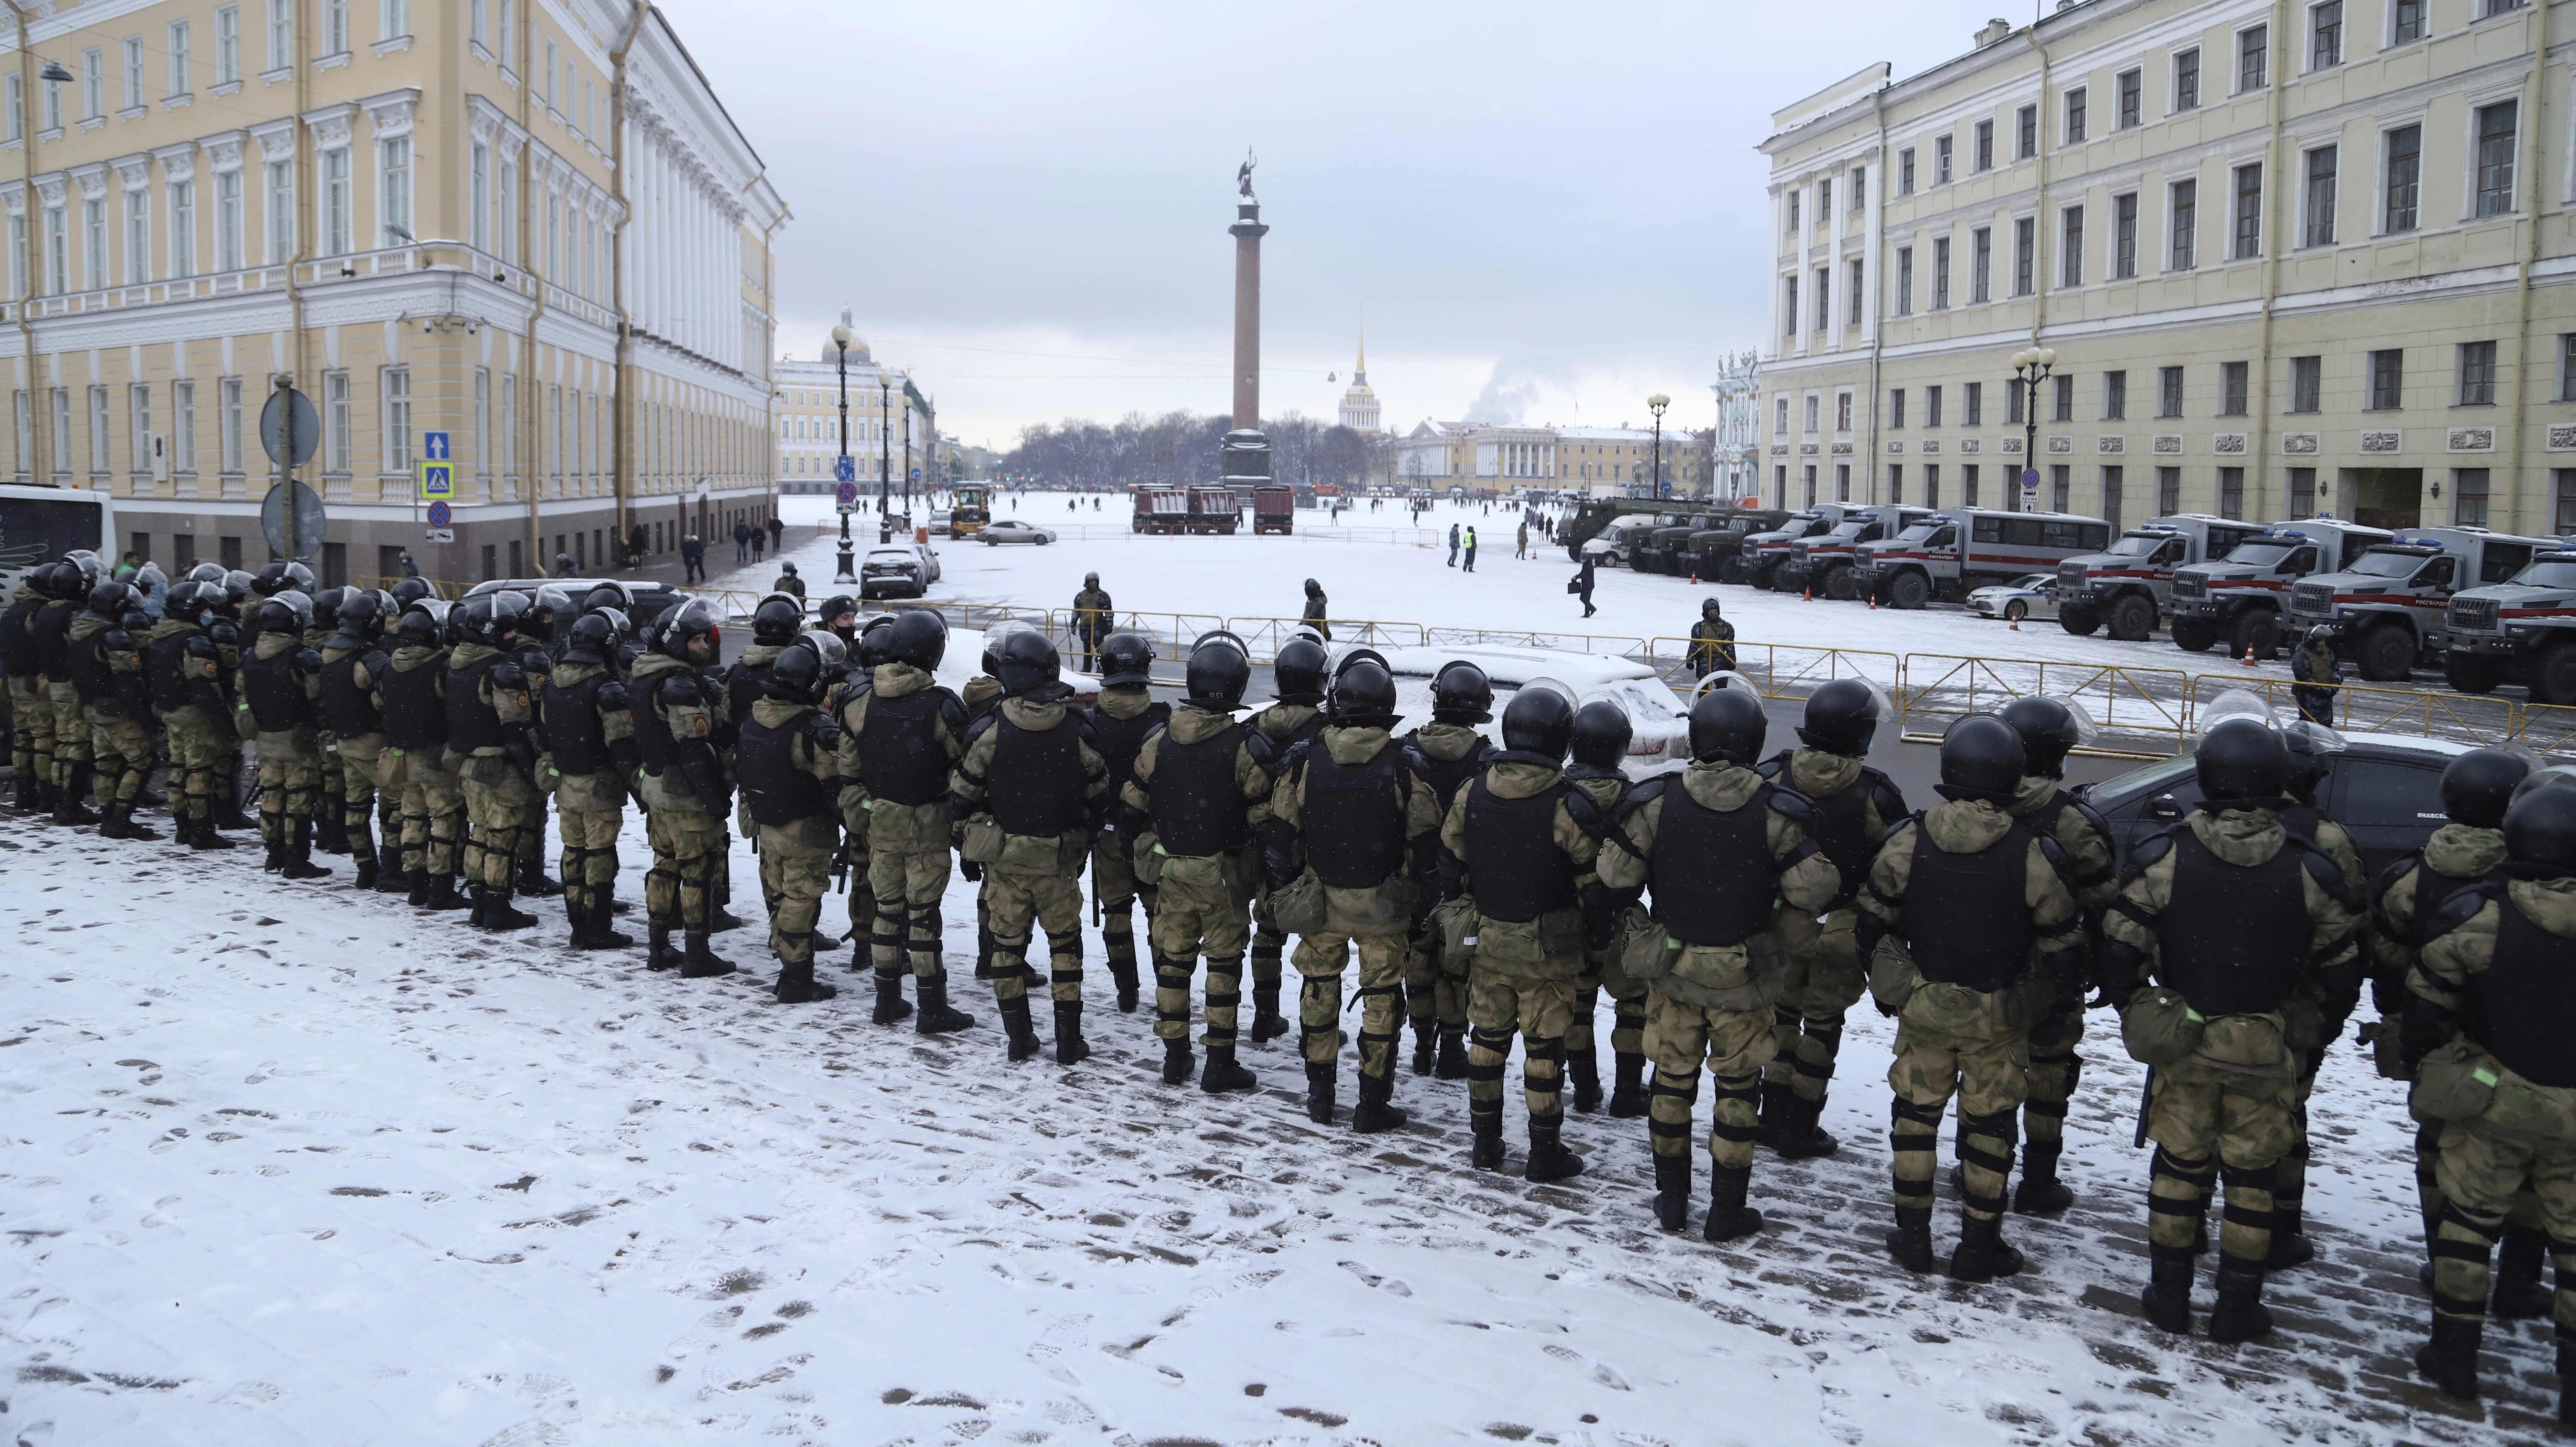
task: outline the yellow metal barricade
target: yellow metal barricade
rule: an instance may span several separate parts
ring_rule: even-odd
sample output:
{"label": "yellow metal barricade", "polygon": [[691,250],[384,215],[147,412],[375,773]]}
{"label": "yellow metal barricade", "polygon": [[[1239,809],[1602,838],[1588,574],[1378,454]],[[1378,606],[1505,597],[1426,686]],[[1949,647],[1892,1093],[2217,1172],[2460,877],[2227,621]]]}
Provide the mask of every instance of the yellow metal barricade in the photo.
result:
{"label": "yellow metal barricade", "polygon": [[[2500,745],[2518,740],[2526,726],[2520,708],[2506,698],[2437,691],[2334,684],[2334,701],[2327,724],[2348,735],[2395,735],[2440,739],[2473,746]],[[2209,704],[2229,689],[2247,689],[2259,695],[2281,718],[2300,715],[2292,682],[2277,677],[2204,674],[2194,677],[2192,692],[2192,728],[2197,733]]]}
{"label": "yellow metal barricade", "polygon": [[[1895,695],[1901,686],[1904,662],[1896,653],[1738,639],[1724,646],[1734,651],[1737,675],[1763,698],[1801,699],[1825,683],[1842,678],[1863,678]],[[1692,665],[1696,641],[1682,637],[1660,637],[1645,641],[1638,653],[1678,693],[1689,698],[1700,681]]]}
{"label": "yellow metal barricade", "polygon": [[[1408,621],[1331,618],[1325,619],[1333,643],[1381,647],[1420,647],[1426,642],[1422,625]],[[1312,623],[1302,618],[1248,616],[1226,618],[1221,626],[1243,639],[1255,663],[1274,660],[1279,647]]]}
{"label": "yellow metal barricade", "polygon": [[2576,707],[2544,704],[2526,704],[2516,710],[2515,741],[2545,756],[2576,754]]}
{"label": "yellow metal barricade", "polygon": [[1425,627],[1421,639],[1426,646],[1490,646],[1547,649],[1606,656],[1644,657],[1649,640],[1629,635],[1604,635],[1544,629],[1527,630],[1451,627]]}
{"label": "yellow metal barricade", "polygon": [[1897,700],[1906,741],[1937,744],[1953,721],[1970,714],[1995,712],[2014,699],[2039,693],[2078,702],[2103,732],[2098,741],[2075,752],[2098,757],[2160,759],[2182,752],[2190,730],[2190,681],[2181,669],[2136,669],[2120,665],[1909,653],[1904,660],[1903,686]]}

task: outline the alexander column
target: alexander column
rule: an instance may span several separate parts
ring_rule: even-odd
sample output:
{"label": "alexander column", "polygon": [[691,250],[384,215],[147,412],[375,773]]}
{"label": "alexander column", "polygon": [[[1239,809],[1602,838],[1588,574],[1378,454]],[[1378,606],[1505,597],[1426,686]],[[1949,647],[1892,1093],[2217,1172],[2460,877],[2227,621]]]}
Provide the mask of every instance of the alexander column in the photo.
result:
{"label": "alexander column", "polygon": [[1228,230],[1237,240],[1232,407],[1232,427],[1223,444],[1222,473],[1226,480],[1265,481],[1271,476],[1267,437],[1259,430],[1260,344],[1260,271],[1261,239],[1270,228],[1259,220],[1259,205],[1250,180],[1256,162],[1248,153],[1238,172],[1238,219]]}

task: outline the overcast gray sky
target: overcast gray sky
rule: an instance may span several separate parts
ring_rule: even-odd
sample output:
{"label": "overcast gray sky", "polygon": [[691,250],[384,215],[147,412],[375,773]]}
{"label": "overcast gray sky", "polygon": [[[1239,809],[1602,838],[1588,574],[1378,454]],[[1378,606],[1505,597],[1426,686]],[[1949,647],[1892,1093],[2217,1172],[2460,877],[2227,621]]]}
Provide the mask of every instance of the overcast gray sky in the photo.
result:
{"label": "overcast gray sky", "polygon": [[[1771,110],[1882,58],[1904,76],[1967,49],[1995,0],[1846,0],[1814,9],[1743,4],[1252,4],[1074,3],[814,4],[767,0],[660,0],[796,214],[780,241],[781,348],[816,349],[844,303],[881,357],[916,369],[949,432],[1004,447],[1031,421],[1227,406],[1234,169],[1251,144],[1266,222],[1264,412],[1333,416],[1365,308],[1371,377],[1392,428],[1432,417],[1643,426],[1647,393],[1673,396],[1672,422],[1706,427],[1715,409],[1707,386],[1724,355],[1759,343],[1769,269],[1760,142]],[[2027,24],[2027,0],[2003,11]]]}

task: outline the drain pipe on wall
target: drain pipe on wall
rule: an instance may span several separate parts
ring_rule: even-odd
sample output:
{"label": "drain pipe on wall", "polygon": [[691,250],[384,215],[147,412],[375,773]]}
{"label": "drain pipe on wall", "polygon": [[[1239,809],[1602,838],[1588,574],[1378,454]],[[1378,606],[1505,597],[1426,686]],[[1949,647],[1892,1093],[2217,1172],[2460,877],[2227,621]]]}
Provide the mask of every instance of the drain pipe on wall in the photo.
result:
{"label": "drain pipe on wall", "polygon": [[611,248],[612,294],[618,317],[614,370],[615,387],[610,441],[613,502],[619,555],[624,555],[630,522],[629,431],[632,415],[630,360],[633,328],[627,291],[628,273],[625,242],[631,222],[631,208],[627,199],[626,135],[628,130],[630,53],[650,12],[649,0],[634,0],[628,26],[609,57],[613,77],[611,91],[611,195],[618,208]]}
{"label": "drain pipe on wall", "polygon": [[33,257],[37,246],[35,184],[37,64],[31,49],[26,9],[16,0],[4,0],[14,17],[22,83],[20,125],[23,161],[22,211],[27,216],[29,247],[23,268],[26,284],[15,305],[22,342],[22,354],[27,380],[30,484],[46,485],[51,475],[47,468],[46,430],[52,417],[49,400],[40,400],[35,340],[29,312],[35,289]]}

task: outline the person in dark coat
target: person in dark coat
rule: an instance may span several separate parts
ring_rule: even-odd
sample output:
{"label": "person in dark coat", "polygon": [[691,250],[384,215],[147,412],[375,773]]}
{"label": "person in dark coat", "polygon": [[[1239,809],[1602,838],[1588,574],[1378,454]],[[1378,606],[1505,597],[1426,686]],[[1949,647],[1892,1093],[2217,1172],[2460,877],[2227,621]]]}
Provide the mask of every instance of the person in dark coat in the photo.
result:
{"label": "person in dark coat", "polygon": [[1595,570],[1596,560],[1594,556],[1587,555],[1581,559],[1578,572],[1573,581],[1573,590],[1582,601],[1586,618],[1592,617],[1597,611],[1592,601],[1595,584]]}
{"label": "person in dark coat", "polygon": [[753,533],[747,522],[738,522],[734,527],[732,535],[737,546],[737,564],[750,561],[750,549]]}
{"label": "person in dark coat", "polygon": [[2290,661],[2294,680],[2293,695],[2302,717],[2312,722],[2332,727],[2338,687],[2338,661],[2334,647],[2335,629],[2321,625],[2311,628]]}
{"label": "person in dark coat", "polygon": [[784,525],[782,520],[773,515],[766,524],[771,552],[782,551]]}
{"label": "person in dark coat", "polygon": [[684,582],[705,582],[704,544],[696,535],[690,534],[683,537],[680,548],[684,567]]}

